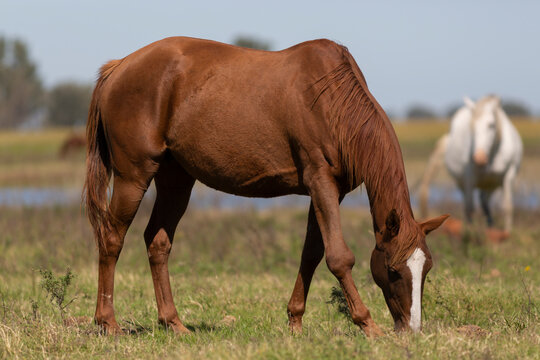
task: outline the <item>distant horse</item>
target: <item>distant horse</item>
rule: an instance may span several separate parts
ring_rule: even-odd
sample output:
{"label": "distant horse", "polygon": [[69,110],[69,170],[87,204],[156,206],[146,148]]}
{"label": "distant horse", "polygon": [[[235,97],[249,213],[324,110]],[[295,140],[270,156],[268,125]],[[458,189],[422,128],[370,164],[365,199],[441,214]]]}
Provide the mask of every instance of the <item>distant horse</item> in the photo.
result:
{"label": "distant horse", "polygon": [[[150,183],[154,179],[157,191],[153,212],[144,234],[155,290],[159,321],[176,332],[188,332],[180,320],[173,302],[167,264],[176,226],[186,209],[195,180],[224,192],[251,197],[272,197],[287,194],[303,194],[311,197],[306,237],[298,276],[287,308],[291,332],[301,332],[306,299],[314,271],[325,253],[327,266],[340,282],[354,321],[369,337],[382,334],[360,297],[350,272],[356,259],[342,238],[339,205],[344,196],[364,182],[370,200],[376,243],[371,259],[373,279],[381,287],[397,329],[421,329],[421,300],[425,276],[433,264],[424,236],[440,225],[446,216],[419,223],[413,218],[400,146],[392,126],[383,110],[370,93],[360,69],[346,48],[328,40],[306,42],[278,52],[247,49],[205,40],[175,37],[153,43],[120,60],[114,60],[103,66],[93,94],[87,127],[88,148],[85,190],[87,211],[96,236],[99,252],[98,294],[95,321],[108,333],[120,332],[113,310],[114,271],[127,230]],[[112,171],[114,178],[112,197],[107,206],[107,189]]]}
{"label": "distant horse", "polygon": [[450,132],[440,138],[430,159],[420,187],[421,213],[423,217],[427,214],[427,205],[429,193],[429,184],[443,160],[451,175],[464,195],[465,215],[467,221],[471,222],[474,207],[473,198],[473,188],[479,188],[482,209],[487,219],[488,226],[493,226],[493,219],[489,205],[489,201],[494,191],[499,187],[503,186],[503,208],[505,219],[504,228],[508,233],[512,227],[512,220],[513,204],[512,199],[513,183],[521,163],[523,147],[521,138],[502,108],[498,97],[492,95],[481,98],[476,104],[471,100],[465,97],[465,105],[456,112],[451,121]]}
{"label": "distant horse", "polygon": [[87,141],[85,136],[82,134],[72,133],[63,143],[59,151],[58,156],[61,158],[65,158],[68,154],[82,150],[87,147],[86,146]]}

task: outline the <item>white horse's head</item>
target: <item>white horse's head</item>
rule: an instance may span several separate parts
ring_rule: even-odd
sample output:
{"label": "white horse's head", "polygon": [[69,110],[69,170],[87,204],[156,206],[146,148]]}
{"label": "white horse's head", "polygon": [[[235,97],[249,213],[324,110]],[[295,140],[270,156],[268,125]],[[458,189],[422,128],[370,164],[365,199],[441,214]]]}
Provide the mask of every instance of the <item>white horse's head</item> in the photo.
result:
{"label": "white horse's head", "polygon": [[474,134],[474,138],[473,159],[476,165],[482,167],[487,165],[499,142],[501,134],[500,133],[501,129],[500,118],[498,114],[500,107],[500,101],[499,97],[493,95],[489,95],[482,98],[475,103],[468,98],[465,98],[465,105],[471,110],[472,114],[471,126]]}

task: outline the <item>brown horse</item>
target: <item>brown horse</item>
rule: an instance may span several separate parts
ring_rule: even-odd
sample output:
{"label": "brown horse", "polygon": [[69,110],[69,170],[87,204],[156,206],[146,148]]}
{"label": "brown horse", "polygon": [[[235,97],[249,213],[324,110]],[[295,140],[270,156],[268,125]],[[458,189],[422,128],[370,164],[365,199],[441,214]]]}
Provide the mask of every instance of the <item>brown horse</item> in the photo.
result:
{"label": "brown horse", "polygon": [[84,134],[72,133],[66,138],[61,147],[58,154],[59,158],[66,158],[70,154],[76,152],[82,152],[86,147],[87,140]]}
{"label": "brown horse", "polygon": [[[421,298],[425,276],[433,264],[424,236],[443,222],[444,216],[419,224],[413,218],[400,146],[386,114],[369,92],[362,73],[346,48],[328,40],[309,41],[278,52],[246,49],[201,39],[174,37],[153,43],[120,60],[114,60],[103,66],[93,94],[87,127],[88,151],[85,191],[88,215],[95,232],[99,250],[98,294],[95,321],[108,333],[121,332],[112,309],[115,265],[123,245],[125,234],[151,181],[155,181],[157,196],[149,223],[144,233],[155,291],[159,321],[176,332],[188,332],[180,320],[173,302],[167,265],[176,226],[186,209],[195,179],[223,192],[252,197],[272,197],[287,194],[303,194],[311,197],[306,237],[298,275],[287,310],[291,331],[301,331],[305,303],[313,273],[325,253],[329,269],[339,281],[348,303],[353,320],[369,337],[382,334],[360,297],[350,272],[356,260],[342,237],[339,204],[346,194],[364,182],[370,200],[376,244],[371,261],[373,277],[383,292],[397,329],[420,329]],[[114,179],[111,201],[107,206],[107,189],[112,171]]]}

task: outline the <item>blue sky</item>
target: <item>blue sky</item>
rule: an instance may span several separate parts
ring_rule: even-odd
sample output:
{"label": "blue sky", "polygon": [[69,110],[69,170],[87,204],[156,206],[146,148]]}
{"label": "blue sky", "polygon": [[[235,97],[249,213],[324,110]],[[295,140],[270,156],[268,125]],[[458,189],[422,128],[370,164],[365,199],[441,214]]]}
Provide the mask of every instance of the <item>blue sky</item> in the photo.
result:
{"label": "blue sky", "polygon": [[361,67],[372,93],[389,113],[402,115],[412,103],[426,104],[441,112],[467,95],[474,98],[489,93],[497,93],[505,99],[522,101],[536,113],[540,114],[540,1],[530,0],[483,0],[425,1],[419,0],[397,1],[287,1],[275,0],[271,2],[243,1],[130,1],[0,0],[0,35],[22,38],[29,45],[31,53],[47,86],[66,80],[93,81],[100,65],[110,59],[122,57],[148,43],[168,36],[183,35],[230,42],[238,35],[251,35],[271,42],[273,49],[282,49],[302,41],[323,37],[337,41],[347,46]]}

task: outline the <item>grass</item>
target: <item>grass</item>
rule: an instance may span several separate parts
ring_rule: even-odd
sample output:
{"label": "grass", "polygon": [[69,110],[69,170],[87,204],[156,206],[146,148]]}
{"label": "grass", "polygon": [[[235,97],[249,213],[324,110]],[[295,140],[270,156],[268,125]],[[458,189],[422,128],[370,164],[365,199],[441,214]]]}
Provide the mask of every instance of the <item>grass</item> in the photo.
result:
{"label": "grass", "polygon": [[[397,334],[392,331],[393,323],[381,292],[371,279],[369,260],[374,243],[368,209],[342,209],[342,224],[345,238],[357,257],[353,274],[363,300],[387,336],[370,341],[330,302],[336,282],[323,262],[316,272],[304,319],[304,334],[290,336],[287,325],[286,306],[296,277],[307,219],[307,209],[245,210],[201,210],[190,208],[179,226],[170,260],[173,294],[181,319],[194,333],[180,338],[159,326],[150,272],[142,236],[150,211],[150,202],[145,202],[130,229],[116,272],[115,304],[117,319],[131,334],[117,337],[102,336],[91,322],[95,307],[97,278],[97,254],[88,223],[80,206],[0,209],[0,358],[28,359],[47,358],[175,358],[190,359],[267,358],[271,359],[314,358],[340,359],[353,357],[382,359],[421,358],[453,359],[458,358],[540,358],[540,241],[539,209],[528,211],[518,210],[514,232],[510,240],[499,245],[491,245],[475,233],[464,239],[451,238],[442,233],[430,234],[428,242],[436,264],[427,279],[423,302],[423,334]],[[0,186],[80,186],[81,180],[69,179],[84,174],[83,154],[75,154],[60,160],[55,156],[67,131],[56,130],[42,134],[0,134]],[[416,176],[438,136],[445,131],[444,124],[429,123],[409,128],[397,123],[396,130],[403,146],[409,179]],[[42,287],[44,270],[53,272],[48,278],[51,283],[65,274],[69,268],[74,276],[68,286],[63,309],[50,301],[50,294]],[[522,125],[530,137],[534,130],[537,138],[526,141],[525,169],[535,165],[534,150],[540,136],[540,123]],[[460,207],[442,205],[435,212],[461,213]],[[18,169],[10,180],[5,180],[4,169]]]}
{"label": "grass", "polygon": [[[296,275],[306,220],[306,210],[210,212],[190,210],[182,221],[170,261],[173,294],[182,320],[194,333],[179,338],[158,325],[154,296],[142,236],[149,210],[144,208],[134,221],[117,268],[115,299],[117,319],[132,334],[119,337],[103,337],[90,321],[95,305],[96,281],[96,255],[89,228],[79,208],[3,209],[0,225],[4,233],[0,243],[0,358],[76,358],[112,355],[117,358],[348,358],[355,356],[374,358],[457,358],[533,358],[539,356],[540,334],[540,271],[538,267],[540,226],[533,221],[540,213],[520,214],[517,232],[511,240],[496,247],[488,245],[480,238],[467,243],[438,234],[430,236],[430,246],[435,259],[435,267],[429,275],[424,297],[424,332],[419,335],[393,333],[392,322],[381,292],[371,280],[369,258],[373,243],[369,216],[363,209],[344,209],[342,219],[345,236],[357,257],[354,275],[362,297],[375,319],[388,334],[383,339],[369,340],[329,302],[337,282],[322,263],[316,274],[304,319],[305,331],[301,336],[291,336],[288,331],[285,309]],[[68,267],[75,274],[65,299],[76,299],[65,308],[65,316],[49,301],[47,292],[42,287],[39,269],[50,269],[57,276],[65,274]]]}

